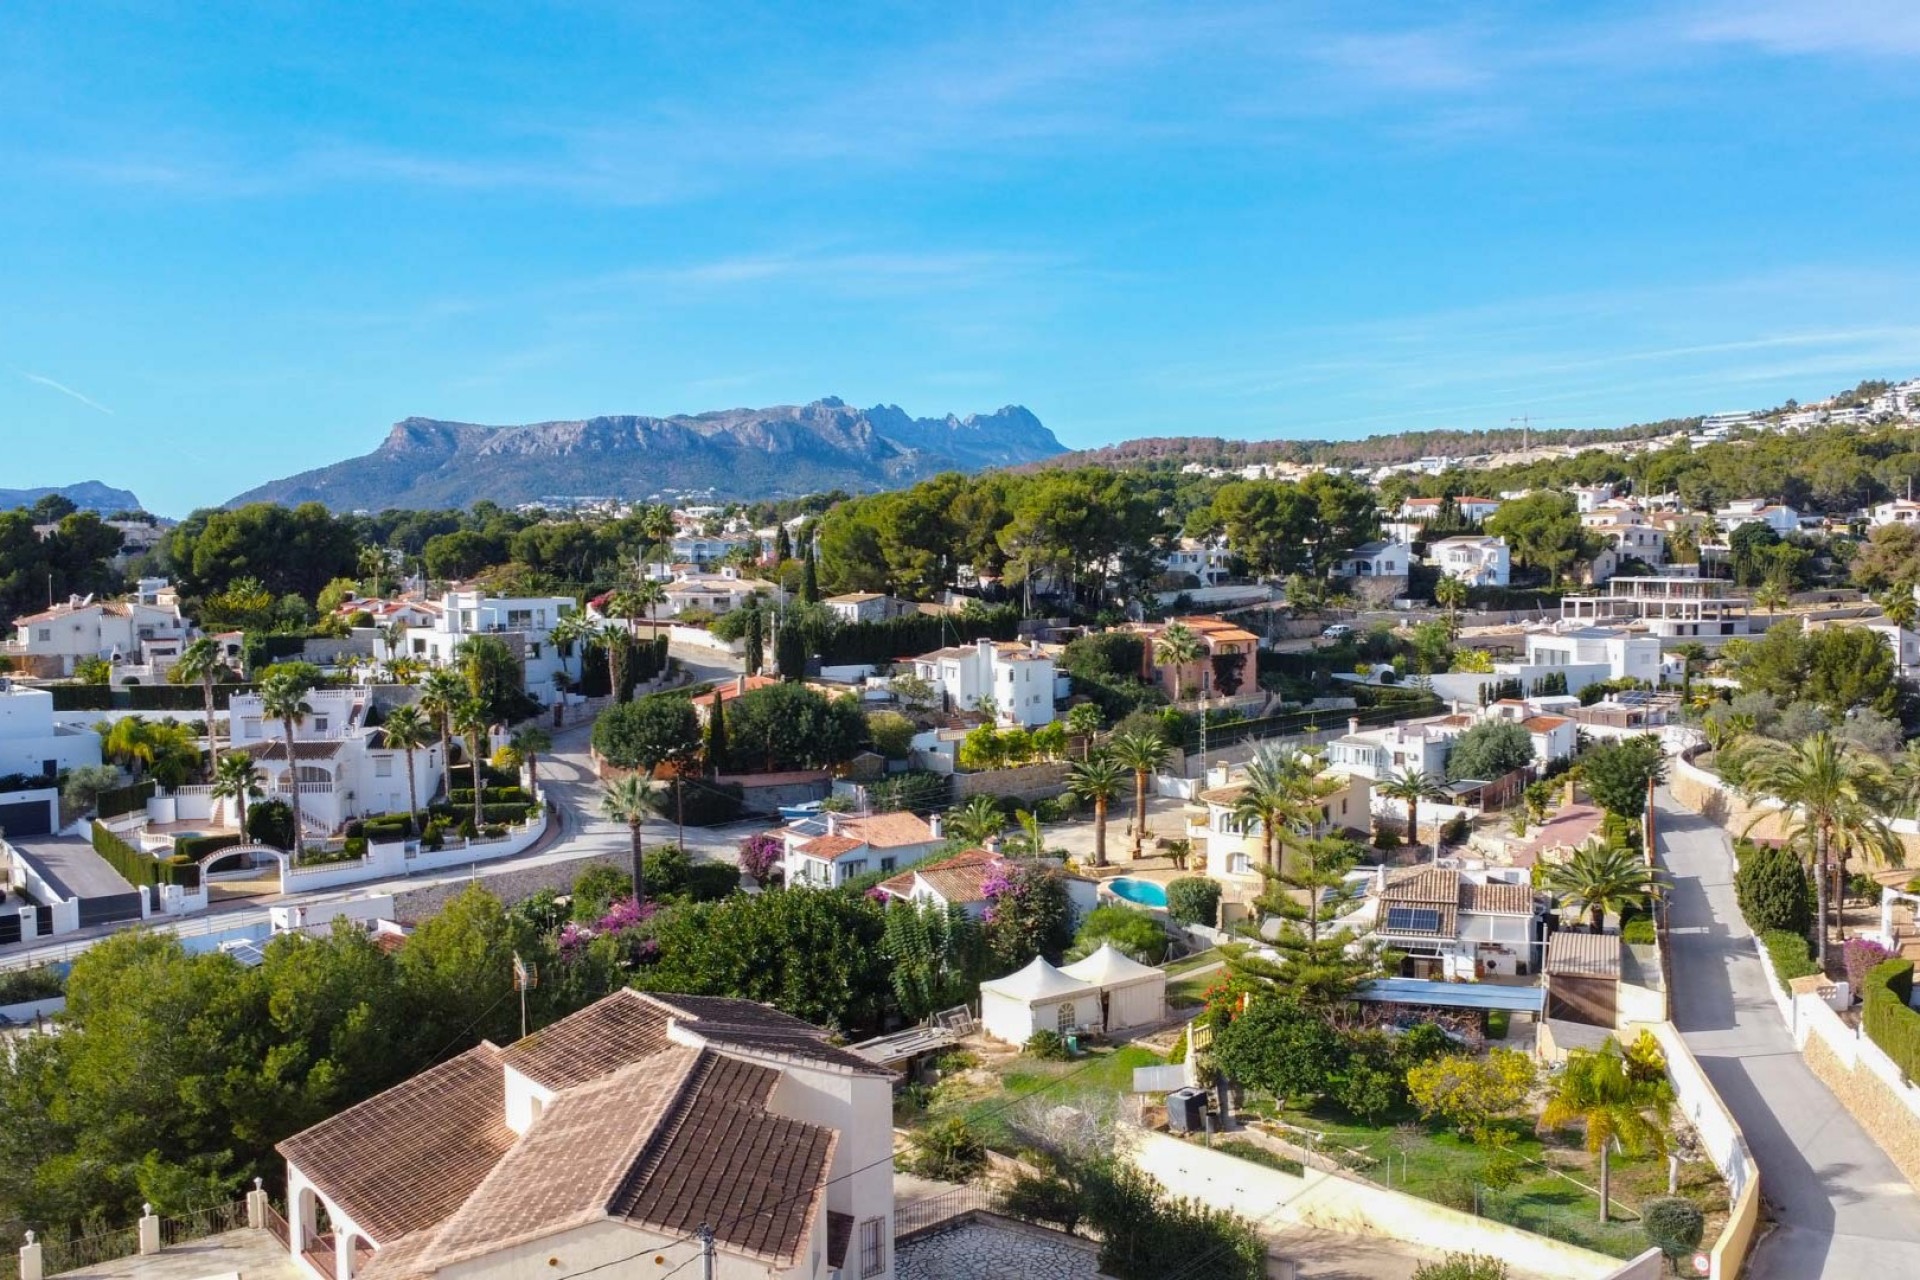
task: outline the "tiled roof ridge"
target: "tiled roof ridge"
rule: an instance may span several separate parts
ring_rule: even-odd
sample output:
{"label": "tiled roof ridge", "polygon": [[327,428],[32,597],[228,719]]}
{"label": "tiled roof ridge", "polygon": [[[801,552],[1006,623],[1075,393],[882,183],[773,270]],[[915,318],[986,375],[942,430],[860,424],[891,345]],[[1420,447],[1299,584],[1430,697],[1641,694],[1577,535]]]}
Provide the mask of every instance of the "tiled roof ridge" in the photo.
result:
{"label": "tiled roof ridge", "polygon": [[285,1147],[295,1143],[312,1130],[365,1110],[370,1110],[393,1090],[475,1054],[483,1054],[497,1065],[501,1048],[490,1041],[483,1039],[479,1044],[439,1063],[435,1063],[396,1085],[337,1112],[307,1129],[281,1140],[274,1148],[283,1155],[287,1155]]}

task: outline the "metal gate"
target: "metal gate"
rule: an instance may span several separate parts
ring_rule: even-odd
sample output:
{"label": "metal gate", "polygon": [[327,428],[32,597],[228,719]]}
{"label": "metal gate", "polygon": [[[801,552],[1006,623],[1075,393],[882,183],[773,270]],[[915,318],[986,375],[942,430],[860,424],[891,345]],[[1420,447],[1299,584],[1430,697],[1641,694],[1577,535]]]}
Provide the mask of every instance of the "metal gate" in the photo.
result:
{"label": "metal gate", "polygon": [[51,906],[45,905],[36,905],[34,909],[36,933],[38,937],[50,937],[53,932],[53,910]]}
{"label": "metal gate", "polygon": [[100,897],[84,898],[79,899],[79,926],[83,928],[94,925],[141,919],[143,915],[140,891]]}
{"label": "metal gate", "polygon": [[22,933],[20,916],[16,913],[0,915],[0,945],[21,942]]}

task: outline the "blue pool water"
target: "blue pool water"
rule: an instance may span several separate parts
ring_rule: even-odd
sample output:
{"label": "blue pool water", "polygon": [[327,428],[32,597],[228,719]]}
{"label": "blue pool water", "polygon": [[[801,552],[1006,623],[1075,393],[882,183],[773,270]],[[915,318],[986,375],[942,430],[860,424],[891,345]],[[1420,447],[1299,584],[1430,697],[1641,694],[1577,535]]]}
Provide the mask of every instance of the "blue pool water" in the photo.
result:
{"label": "blue pool water", "polygon": [[1106,886],[1117,896],[1136,905],[1163,909],[1168,905],[1164,887],[1156,882],[1130,877],[1120,877],[1106,882]]}

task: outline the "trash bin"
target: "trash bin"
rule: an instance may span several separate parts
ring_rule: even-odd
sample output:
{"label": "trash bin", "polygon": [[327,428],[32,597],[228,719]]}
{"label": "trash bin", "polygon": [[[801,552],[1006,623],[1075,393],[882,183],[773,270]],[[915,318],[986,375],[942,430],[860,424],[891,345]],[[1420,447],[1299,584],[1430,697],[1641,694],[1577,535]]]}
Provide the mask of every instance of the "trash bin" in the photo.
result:
{"label": "trash bin", "polygon": [[1080,1048],[1078,1035],[1070,1032],[1065,1038],[1065,1045],[1067,1052],[1071,1055],[1077,1054]]}

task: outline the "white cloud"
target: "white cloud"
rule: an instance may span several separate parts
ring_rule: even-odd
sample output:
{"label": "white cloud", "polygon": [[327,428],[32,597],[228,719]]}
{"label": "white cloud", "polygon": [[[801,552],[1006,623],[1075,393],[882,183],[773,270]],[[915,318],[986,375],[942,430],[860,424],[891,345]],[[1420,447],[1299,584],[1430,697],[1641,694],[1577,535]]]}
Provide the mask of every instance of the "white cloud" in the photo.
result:
{"label": "white cloud", "polygon": [[43,375],[21,371],[20,376],[29,382],[46,387],[71,398],[103,414],[113,416],[113,411],[81,392]]}

